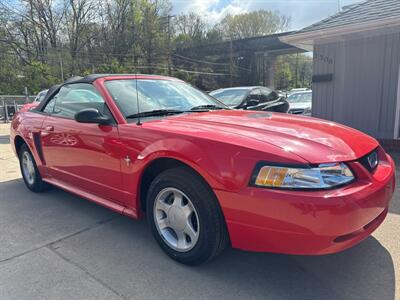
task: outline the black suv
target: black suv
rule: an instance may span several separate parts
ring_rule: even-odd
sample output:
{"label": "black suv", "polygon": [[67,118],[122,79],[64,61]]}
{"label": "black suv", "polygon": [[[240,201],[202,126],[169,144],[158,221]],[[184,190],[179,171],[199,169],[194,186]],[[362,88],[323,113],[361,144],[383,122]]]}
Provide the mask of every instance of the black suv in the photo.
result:
{"label": "black suv", "polygon": [[277,92],[269,88],[260,86],[252,86],[250,87],[236,87],[220,89],[210,92],[209,94],[231,108],[239,109],[268,111],[288,113],[289,105],[285,97],[279,96]]}

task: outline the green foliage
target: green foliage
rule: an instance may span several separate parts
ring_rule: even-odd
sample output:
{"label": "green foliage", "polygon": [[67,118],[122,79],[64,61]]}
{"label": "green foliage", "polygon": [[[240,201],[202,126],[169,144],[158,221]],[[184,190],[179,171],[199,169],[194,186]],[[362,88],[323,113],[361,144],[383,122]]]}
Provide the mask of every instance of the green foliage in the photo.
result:
{"label": "green foliage", "polygon": [[35,94],[44,89],[46,89],[58,82],[58,78],[50,74],[50,66],[41,62],[37,61],[33,61],[31,64],[24,67],[24,84],[29,87],[28,92]]}
{"label": "green foliage", "polygon": [[24,94],[25,87],[27,87],[30,94],[34,94],[55,84],[59,81],[57,78],[50,74],[50,66],[37,61],[33,61],[28,65],[16,65],[14,59],[11,60],[6,58],[1,60],[0,61],[0,94]]}
{"label": "green foliage", "polygon": [[294,54],[292,55],[285,55],[278,57],[275,67],[275,85],[277,89],[282,90],[288,90],[292,88],[297,88],[304,87],[311,88],[312,68],[312,57],[305,54]]}
{"label": "green foliage", "polygon": [[207,40],[207,26],[204,20],[198,15],[194,13],[190,13],[186,15],[181,15],[176,17],[174,23],[174,27],[176,34],[174,41],[175,47],[191,47],[196,46],[201,44]]}
{"label": "green foliage", "polygon": [[[250,65],[239,68],[239,60],[230,60],[227,52],[224,63],[210,64],[201,60],[208,60],[197,56],[195,52],[191,60],[178,55],[179,49],[213,44],[228,39],[238,39],[275,33],[286,29],[289,22],[289,18],[274,12],[263,10],[236,15],[228,15],[219,23],[211,28],[202,16],[192,13],[171,17],[171,0],[112,0],[108,1],[90,0],[15,0],[0,6],[0,77],[0,94],[22,94],[26,85],[29,93],[33,94],[71,76],[95,73],[154,73],[175,76],[205,89],[211,89],[248,79],[248,73],[243,73]],[[287,56],[285,60],[279,59],[276,70],[277,86],[284,88],[310,84],[311,71],[309,62],[302,57]],[[222,73],[226,76],[215,76],[211,73]],[[19,7],[18,12],[14,11],[15,6]]]}
{"label": "green foliage", "polygon": [[281,57],[277,60],[275,68],[275,87],[280,90],[286,90],[290,88],[292,80],[292,75],[290,67],[290,64]]}

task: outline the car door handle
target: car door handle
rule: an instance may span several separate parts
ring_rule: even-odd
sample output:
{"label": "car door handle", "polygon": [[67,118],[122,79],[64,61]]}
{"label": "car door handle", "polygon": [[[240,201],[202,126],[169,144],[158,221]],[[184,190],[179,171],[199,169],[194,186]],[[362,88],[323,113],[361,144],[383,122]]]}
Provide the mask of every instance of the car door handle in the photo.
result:
{"label": "car door handle", "polygon": [[43,129],[46,131],[54,131],[54,127],[50,125],[51,126],[47,126]]}

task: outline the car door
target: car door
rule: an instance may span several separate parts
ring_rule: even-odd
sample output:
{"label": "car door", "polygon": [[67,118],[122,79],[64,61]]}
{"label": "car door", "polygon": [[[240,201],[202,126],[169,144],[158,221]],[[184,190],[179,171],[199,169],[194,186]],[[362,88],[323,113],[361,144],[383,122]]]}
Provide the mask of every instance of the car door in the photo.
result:
{"label": "car door", "polygon": [[118,128],[116,124],[104,125],[85,123],[78,123],[74,118],[75,114],[83,108],[95,108],[104,114],[112,116],[103,98],[93,85],[85,83],[76,83],[63,86],[55,96],[44,107],[43,112],[47,115],[43,123],[41,133],[41,142],[44,159],[48,176],[53,180],[74,189],[84,191],[110,201],[123,203],[121,167],[121,146],[119,142]]}

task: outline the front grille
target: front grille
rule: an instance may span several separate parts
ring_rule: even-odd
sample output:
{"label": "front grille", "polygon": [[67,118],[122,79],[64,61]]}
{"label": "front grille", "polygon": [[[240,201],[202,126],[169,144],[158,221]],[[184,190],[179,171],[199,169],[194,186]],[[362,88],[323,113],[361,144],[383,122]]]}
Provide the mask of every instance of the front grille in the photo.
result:
{"label": "front grille", "polygon": [[293,114],[302,114],[304,113],[304,109],[290,109],[288,112],[288,113]]}
{"label": "front grille", "polygon": [[379,161],[377,149],[375,149],[375,150],[360,158],[359,161],[369,172],[373,172],[375,170],[379,163]]}

